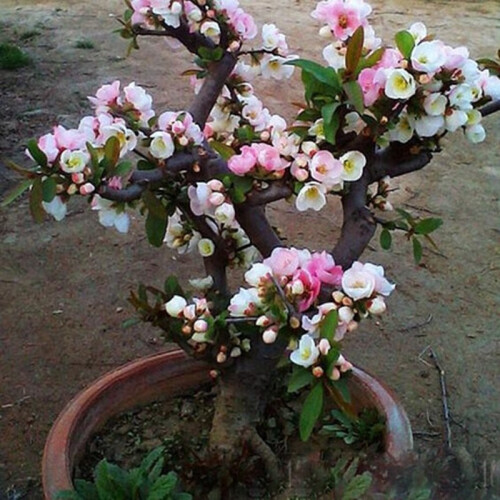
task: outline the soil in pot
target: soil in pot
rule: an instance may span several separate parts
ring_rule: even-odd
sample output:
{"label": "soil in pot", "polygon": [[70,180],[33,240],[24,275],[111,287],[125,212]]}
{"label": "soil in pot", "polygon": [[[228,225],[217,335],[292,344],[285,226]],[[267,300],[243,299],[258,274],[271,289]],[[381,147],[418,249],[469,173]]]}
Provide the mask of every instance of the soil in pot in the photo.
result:
{"label": "soil in pot", "polygon": [[[289,401],[280,397],[271,401],[259,432],[282,460],[286,478],[282,492],[269,493],[264,467],[260,460],[243,449],[240,462],[234,464],[235,481],[227,498],[239,500],[272,498],[283,500],[293,498],[347,498],[408,498],[409,493],[422,500],[429,498],[461,498],[458,494],[459,485],[453,483],[452,463],[444,464],[439,472],[433,466],[433,473],[418,466],[405,468],[391,466],[380,452],[380,441],[370,444],[357,442],[350,446],[338,437],[332,437],[332,433],[313,437],[305,444],[299,440],[296,422],[300,403]],[[143,406],[115,417],[90,441],[85,454],[75,472],[75,476],[91,480],[94,467],[103,457],[127,469],[136,467],[150,450],[161,445],[165,447],[165,472],[173,469],[181,478],[184,490],[191,492],[195,498],[215,500],[222,497],[218,482],[217,458],[205,454],[212,418],[215,393],[211,385],[179,397]],[[335,436],[342,435],[346,441],[355,439],[354,432],[344,429]],[[373,416],[368,432],[381,425]],[[329,420],[325,424],[333,424],[342,430],[340,423]],[[444,472],[449,479],[443,482]]]}

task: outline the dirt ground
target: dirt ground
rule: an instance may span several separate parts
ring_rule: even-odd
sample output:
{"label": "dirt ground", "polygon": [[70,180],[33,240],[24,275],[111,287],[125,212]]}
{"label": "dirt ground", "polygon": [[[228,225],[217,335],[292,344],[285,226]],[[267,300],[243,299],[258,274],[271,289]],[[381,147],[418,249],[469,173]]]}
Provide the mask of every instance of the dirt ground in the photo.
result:
{"label": "dirt ground", "polygon": [[[398,287],[389,302],[390,314],[379,323],[367,323],[345,343],[349,359],[381,377],[396,391],[409,413],[418,449],[439,454],[443,444],[443,417],[438,372],[423,351],[431,345],[445,371],[452,422],[452,448],[460,459],[464,479],[477,485],[476,498],[500,498],[499,373],[499,197],[500,123],[497,115],[485,119],[488,136],[485,142],[473,148],[459,134],[447,140],[445,149],[424,171],[405,178],[395,196],[402,207],[424,216],[440,216],[446,221],[435,237],[441,252],[425,250],[423,266],[414,266],[409,246],[401,239],[395,251],[382,252],[375,241],[364,259],[383,264]],[[141,325],[123,331],[120,323],[132,313],[126,302],[128,292],[138,281],[158,285],[169,272],[203,275],[198,261],[150,248],[143,234],[142,221],[136,217],[127,236],[102,228],[83,203],[76,203],[64,224],[48,220],[38,226],[30,218],[25,198],[0,213],[0,499],[40,499],[40,461],[45,438],[54,419],[70,398],[100,374],[127,361],[163,349],[154,332]],[[156,108],[183,109],[189,102],[188,82],[177,76],[191,64],[184,53],[174,53],[160,41],[143,41],[139,52],[125,59],[125,42],[111,32],[119,26],[109,13],[122,13],[120,0],[62,0],[0,0],[0,42],[18,43],[33,59],[32,66],[14,71],[0,71],[0,193],[16,180],[1,162],[7,158],[22,161],[26,139],[47,132],[56,121],[73,127],[82,115],[91,113],[85,97],[101,85],[117,78],[146,86],[155,98]],[[375,27],[384,38],[419,19],[449,44],[470,46],[472,56],[494,55],[499,47],[500,3],[496,1],[375,0]],[[309,15],[313,0],[271,2],[259,0],[242,2],[262,23],[277,19],[297,53],[319,59],[323,44]],[[333,204],[329,213],[289,218],[292,209],[284,203],[271,208],[271,215],[297,247],[330,248],[340,225],[339,212]],[[278,84],[265,86],[262,96],[270,108],[283,112],[283,103],[300,100],[299,85]],[[90,48],[77,48],[77,41],[91,41]]]}

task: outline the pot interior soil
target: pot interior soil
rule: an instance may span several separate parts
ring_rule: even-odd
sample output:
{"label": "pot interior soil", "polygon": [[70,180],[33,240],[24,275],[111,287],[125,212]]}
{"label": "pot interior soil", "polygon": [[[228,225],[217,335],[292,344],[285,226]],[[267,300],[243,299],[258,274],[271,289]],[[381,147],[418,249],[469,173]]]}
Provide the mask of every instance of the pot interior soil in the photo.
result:
{"label": "pot interior soil", "polygon": [[165,459],[164,474],[173,469],[181,478],[183,489],[193,494],[195,499],[208,499],[229,498],[241,500],[272,498],[279,500],[294,498],[341,498],[349,491],[358,489],[361,493],[350,498],[389,498],[385,495],[403,495],[410,493],[420,499],[441,498],[460,498],[464,492],[456,460],[445,460],[439,468],[434,467],[437,457],[423,457],[411,464],[395,466],[382,452],[381,441],[368,445],[347,445],[341,438],[317,435],[304,444],[298,437],[297,421],[301,403],[273,398],[267,408],[265,420],[258,431],[279,456],[286,474],[286,480],[279,493],[269,491],[264,467],[259,458],[242,449],[240,461],[234,464],[234,480],[227,497],[222,494],[218,481],[217,457],[211,456],[206,451],[214,408],[216,390],[211,384],[178,397],[136,408],[114,417],[89,441],[84,455],[76,467],[74,477],[92,480],[94,467],[103,458],[126,469],[138,466],[147,453],[159,446],[165,447]]}

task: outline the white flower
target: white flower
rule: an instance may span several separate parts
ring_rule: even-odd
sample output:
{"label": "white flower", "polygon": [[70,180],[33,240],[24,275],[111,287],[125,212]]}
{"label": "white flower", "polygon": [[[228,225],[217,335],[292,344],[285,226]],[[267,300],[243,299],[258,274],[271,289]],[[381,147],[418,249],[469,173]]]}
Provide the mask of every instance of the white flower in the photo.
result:
{"label": "white flower", "polygon": [[479,143],[485,140],[486,134],[484,129],[482,125],[481,124],[477,124],[475,125],[469,126],[465,128],[465,134],[468,140],[472,142],[473,143]]}
{"label": "white flower", "polygon": [[200,27],[200,31],[203,35],[214,38],[220,35],[220,28],[218,23],[214,21],[204,21]]}
{"label": "white flower", "polygon": [[467,110],[472,109],[472,103],[474,100],[474,95],[473,90],[471,86],[467,84],[461,84],[452,88],[450,92],[448,97],[451,105],[462,110]]}
{"label": "white flower", "polygon": [[427,36],[427,30],[425,25],[421,22],[416,22],[410,26],[409,30],[408,30],[413,37],[415,41],[416,45],[417,44]]}
{"label": "white flower", "polygon": [[375,287],[375,278],[371,273],[364,270],[357,270],[350,268],[344,272],[342,279],[342,287],[345,293],[354,300],[359,300],[364,298],[368,298],[373,294]]}
{"label": "white flower", "polygon": [[393,69],[388,71],[387,79],[384,90],[387,97],[394,99],[407,99],[414,95],[416,91],[416,85],[414,77],[405,70],[400,68],[398,69]]}
{"label": "white flower", "polygon": [[69,173],[78,173],[83,171],[90,158],[89,152],[81,150],[76,150],[72,151],[67,149],[62,152],[60,159],[61,168],[64,172]]}
{"label": "white flower", "polygon": [[253,316],[257,314],[258,308],[261,304],[261,300],[258,294],[258,290],[255,288],[246,289],[240,287],[240,291],[231,298],[228,308],[230,315],[234,317],[249,316]]}
{"label": "white flower", "polygon": [[389,140],[404,143],[408,142],[413,136],[414,128],[411,122],[407,113],[403,112],[400,116],[398,121],[395,126],[395,127],[389,130]]}
{"label": "white flower", "polygon": [[172,156],[175,150],[175,147],[172,138],[168,133],[162,131],[158,131],[151,134],[152,140],[150,146],[150,151],[153,156],[158,159],[166,159]]}
{"label": "white flower", "polygon": [[294,71],[294,67],[290,65],[287,65],[284,63],[296,57],[292,56],[286,58],[279,56],[274,56],[266,54],[261,61],[261,70],[263,78],[273,78],[277,80],[287,79],[290,78]]}
{"label": "white flower", "polygon": [[445,116],[445,126],[448,131],[453,132],[462,126],[466,124],[468,120],[468,114],[464,111],[455,109],[451,109]]}
{"label": "white flower", "polygon": [[424,115],[418,118],[412,117],[415,130],[420,137],[431,137],[435,135],[443,129],[445,124],[445,120],[443,116],[434,116]]}
{"label": "white flower", "polygon": [[345,58],[346,50],[345,45],[341,42],[339,42],[330,44],[324,48],[322,53],[324,58],[328,64],[330,66],[337,70],[345,68]]}
{"label": "white flower", "polygon": [[433,73],[439,70],[445,63],[447,58],[443,43],[437,39],[432,41],[424,41],[414,47],[411,56],[411,62],[414,69],[426,73]]}
{"label": "white flower", "polygon": [[119,232],[124,233],[128,232],[130,222],[128,214],[126,212],[117,210],[113,205],[112,201],[105,199],[98,195],[95,195],[92,201],[91,206],[92,210],[98,210],[99,222],[106,227],[115,227]]}
{"label": "white flower", "polygon": [[213,278],[209,275],[204,278],[195,279],[191,279],[189,280],[189,284],[195,289],[199,291],[205,291],[209,289],[213,286],[214,282]]}
{"label": "white flower", "polygon": [[246,283],[253,287],[258,287],[263,281],[267,281],[272,274],[272,269],[268,266],[262,263],[255,263],[244,275]]}
{"label": "white flower", "polygon": [[45,212],[52,216],[56,221],[60,221],[64,219],[66,215],[67,211],[67,205],[62,200],[60,196],[55,196],[51,202],[42,202],[42,206]]}
{"label": "white flower", "polygon": [[343,164],[342,180],[347,181],[355,181],[359,179],[362,175],[364,166],[366,165],[366,158],[361,152],[357,151],[351,151],[344,154],[340,159]]}
{"label": "white flower", "polygon": [[426,113],[432,116],[437,116],[444,115],[446,108],[448,102],[446,97],[439,93],[430,93],[424,100],[423,106]]}
{"label": "white flower", "polygon": [[182,317],[182,313],[184,309],[187,305],[187,301],[184,297],[177,295],[176,295],[165,304],[165,309],[168,314],[173,317]]}
{"label": "white flower", "polygon": [[324,186],[317,182],[309,182],[303,186],[297,196],[296,203],[296,207],[298,211],[304,211],[310,209],[317,211],[321,210],[325,206],[326,202],[325,190]]}
{"label": "white flower", "polygon": [[232,203],[225,202],[218,206],[215,210],[214,215],[217,222],[224,225],[229,226],[234,222],[235,218],[235,211],[234,207]]}
{"label": "white flower", "polygon": [[386,311],[387,307],[384,298],[380,296],[376,296],[372,301],[371,300],[368,306],[368,312],[373,315],[380,315],[384,313]]}
{"label": "white flower", "polygon": [[296,364],[302,366],[306,368],[314,364],[317,360],[319,356],[319,350],[315,344],[314,339],[309,335],[305,334],[301,336],[298,348],[291,353],[290,358],[291,361]]}
{"label": "white flower", "polygon": [[203,238],[198,241],[198,250],[201,256],[204,257],[209,257],[213,255],[215,250],[215,245],[212,240],[211,240],[207,238]]}

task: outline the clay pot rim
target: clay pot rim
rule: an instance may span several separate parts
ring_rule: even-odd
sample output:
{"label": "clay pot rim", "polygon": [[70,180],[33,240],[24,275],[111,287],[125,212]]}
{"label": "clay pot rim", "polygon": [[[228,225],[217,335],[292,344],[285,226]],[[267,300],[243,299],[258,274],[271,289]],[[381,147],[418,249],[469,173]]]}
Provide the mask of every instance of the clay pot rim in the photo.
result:
{"label": "clay pot rim", "polygon": [[[189,358],[182,350],[175,350],[155,354],[130,362],[103,375],[73,398],[60,413],[51,429],[46,442],[42,462],[42,478],[45,500],[54,500],[58,491],[72,488],[72,474],[75,463],[84,450],[86,442],[109,418],[119,413],[162,397],[173,397],[187,390],[210,380],[208,373],[209,369],[206,364]],[[386,418],[385,456],[395,464],[403,464],[411,458],[413,446],[412,432],[407,415],[392,391],[379,380],[358,367],[354,367],[350,379],[353,386],[364,393],[362,399],[368,401]]]}

